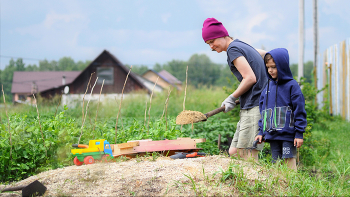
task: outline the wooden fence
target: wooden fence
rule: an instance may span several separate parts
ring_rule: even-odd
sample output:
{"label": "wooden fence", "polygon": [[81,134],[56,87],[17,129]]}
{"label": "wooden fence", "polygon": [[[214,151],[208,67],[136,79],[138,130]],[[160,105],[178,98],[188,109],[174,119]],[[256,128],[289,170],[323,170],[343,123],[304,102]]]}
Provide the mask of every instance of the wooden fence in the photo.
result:
{"label": "wooden fence", "polygon": [[323,60],[321,64],[317,66],[317,85],[318,89],[325,87],[328,83],[328,89],[318,94],[317,100],[321,108],[325,102],[329,107],[329,113],[335,115],[339,115],[350,122],[350,70],[350,39],[346,39],[340,43],[334,45],[330,47],[324,52],[323,56]]}

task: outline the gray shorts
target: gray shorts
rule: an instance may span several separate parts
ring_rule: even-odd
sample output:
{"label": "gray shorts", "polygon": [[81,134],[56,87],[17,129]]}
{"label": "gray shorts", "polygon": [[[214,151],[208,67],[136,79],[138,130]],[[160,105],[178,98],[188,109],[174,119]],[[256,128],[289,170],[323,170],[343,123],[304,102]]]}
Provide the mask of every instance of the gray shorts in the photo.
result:
{"label": "gray shorts", "polygon": [[[259,127],[258,123],[261,117],[259,109],[259,105],[250,109],[246,109],[240,110],[240,119],[237,125],[237,128],[235,133],[230,147],[239,148],[248,148],[253,146],[253,142],[259,131]],[[257,145],[257,149],[255,150],[259,150],[259,151],[263,149],[264,143],[262,143]]]}

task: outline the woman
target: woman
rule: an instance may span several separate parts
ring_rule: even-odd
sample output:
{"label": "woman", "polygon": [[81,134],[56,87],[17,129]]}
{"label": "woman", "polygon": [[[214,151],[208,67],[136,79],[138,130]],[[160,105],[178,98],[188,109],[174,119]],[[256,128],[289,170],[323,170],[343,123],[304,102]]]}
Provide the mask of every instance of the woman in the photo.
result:
{"label": "woman", "polygon": [[253,146],[254,139],[258,133],[258,122],[260,118],[259,105],[259,99],[262,91],[266,85],[268,80],[265,71],[265,65],[262,57],[265,55],[266,51],[260,50],[258,51],[248,44],[237,39],[233,40],[229,35],[223,24],[214,18],[208,18],[203,22],[202,35],[204,40],[210,47],[214,51],[219,53],[223,51],[227,51],[227,60],[231,71],[240,82],[238,88],[222,102],[222,106],[225,106],[225,113],[231,110],[236,106],[235,102],[239,97],[240,105],[240,119],[229,150],[229,155],[236,156],[238,155],[246,160],[252,157],[257,161],[258,159],[258,151],[263,149],[263,144],[259,144],[257,149],[251,151],[247,151],[246,148]]}

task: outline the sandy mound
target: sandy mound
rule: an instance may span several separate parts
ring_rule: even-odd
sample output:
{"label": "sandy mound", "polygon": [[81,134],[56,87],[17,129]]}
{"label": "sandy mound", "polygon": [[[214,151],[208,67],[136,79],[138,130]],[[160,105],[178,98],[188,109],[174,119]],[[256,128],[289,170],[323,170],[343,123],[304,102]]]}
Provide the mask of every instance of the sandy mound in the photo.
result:
{"label": "sandy mound", "polygon": [[[253,163],[229,158],[224,156],[208,156],[199,158],[179,159],[174,160],[167,157],[160,157],[154,162],[151,157],[147,158],[139,158],[121,162],[97,163],[91,165],[71,166],[59,169],[47,171],[31,177],[11,185],[14,186],[27,185],[35,180],[38,180],[45,185],[48,189],[44,196],[134,196],[190,196],[207,195],[211,196],[216,195],[239,195],[229,183],[224,183],[219,186],[212,183],[218,183],[222,175],[220,169],[227,170],[230,163],[231,162],[243,169],[244,176],[251,180],[263,178],[261,168],[257,165]],[[16,193],[2,193],[0,196],[21,196],[21,190]],[[195,182],[196,189],[192,189]]]}

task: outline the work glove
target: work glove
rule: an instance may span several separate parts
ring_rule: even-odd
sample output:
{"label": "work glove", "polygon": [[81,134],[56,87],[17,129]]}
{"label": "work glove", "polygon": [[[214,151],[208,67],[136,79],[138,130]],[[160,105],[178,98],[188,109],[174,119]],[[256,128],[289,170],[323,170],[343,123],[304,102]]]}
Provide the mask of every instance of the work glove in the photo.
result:
{"label": "work glove", "polygon": [[232,94],[230,95],[222,102],[221,107],[224,106],[225,106],[225,110],[224,112],[226,113],[230,111],[235,108],[236,104],[235,101],[238,99],[234,97],[233,98]]}

